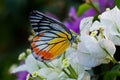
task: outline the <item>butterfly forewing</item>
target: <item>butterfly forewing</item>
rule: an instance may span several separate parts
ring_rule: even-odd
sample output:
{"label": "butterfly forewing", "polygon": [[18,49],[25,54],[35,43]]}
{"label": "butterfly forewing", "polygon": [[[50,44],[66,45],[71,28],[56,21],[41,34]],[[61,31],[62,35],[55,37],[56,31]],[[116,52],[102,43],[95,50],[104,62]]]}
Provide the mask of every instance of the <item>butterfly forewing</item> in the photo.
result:
{"label": "butterfly forewing", "polygon": [[64,52],[69,46],[71,42],[70,42],[72,38],[71,32],[60,22],[57,20],[49,17],[42,13],[38,11],[33,11],[30,16],[30,22],[33,28],[36,33],[36,35],[33,39],[31,43],[32,48],[33,52],[33,54],[35,57],[36,58],[43,61],[44,60],[50,60],[54,59]]}

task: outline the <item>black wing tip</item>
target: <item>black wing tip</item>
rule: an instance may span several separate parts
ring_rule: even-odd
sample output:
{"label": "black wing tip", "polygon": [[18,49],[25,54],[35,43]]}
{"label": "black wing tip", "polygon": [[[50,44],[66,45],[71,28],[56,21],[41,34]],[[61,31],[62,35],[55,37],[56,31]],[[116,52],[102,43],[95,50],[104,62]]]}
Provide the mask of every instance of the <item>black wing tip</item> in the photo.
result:
{"label": "black wing tip", "polygon": [[30,12],[30,16],[36,13],[37,10],[34,10]]}
{"label": "black wing tip", "polygon": [[32,10],[34,11],[30,12],[30,19],[32,15],[33,16],[37,16],[35,15],[40,16],[46,17],[52,21],[55,21],[62,24],[63,23],[59,21],[59,20],[52,17],[44,13],[37,10]]}
{"label": "black wing tip", "polygon": [[32,10],[30,13],[30,14],[35,13],[41,12],[37,10]]}
{"label": "black wing tip", "polygon": [[34,10],[30,12],[30,17],[32,14],[32,16],[36,14],[42,15],[46,15],[45,14],[37,10]]}

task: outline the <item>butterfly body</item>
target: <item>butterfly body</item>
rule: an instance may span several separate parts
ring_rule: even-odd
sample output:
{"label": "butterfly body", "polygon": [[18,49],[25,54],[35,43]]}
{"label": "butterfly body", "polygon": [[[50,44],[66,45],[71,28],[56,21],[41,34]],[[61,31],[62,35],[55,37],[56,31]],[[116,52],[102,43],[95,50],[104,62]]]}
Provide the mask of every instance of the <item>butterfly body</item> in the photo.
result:
{"label": "butterfly body", "polygon": [[38,11],[33,11],[30,16],[30,22],[33,28],[36,33],[36,34],[31,43],[31,45],[33,52],[34,57],[39,60],[42,61],[46,60],[46,61],[55,59],[56,58],[59,56],[69,47],[73,40],[73,37],[69,29],[66,28],[62,23],[57,20],[47,16],[47,15],[44,14]]}

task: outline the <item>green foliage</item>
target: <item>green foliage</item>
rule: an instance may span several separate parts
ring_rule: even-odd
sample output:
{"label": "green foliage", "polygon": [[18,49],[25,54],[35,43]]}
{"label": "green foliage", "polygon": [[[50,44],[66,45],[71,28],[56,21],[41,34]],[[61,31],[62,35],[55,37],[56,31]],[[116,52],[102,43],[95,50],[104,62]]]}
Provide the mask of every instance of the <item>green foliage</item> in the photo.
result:
{"label": "green foliage", "polygon": [[112,68],[112,70],[120,71],[120,64],[117,65]]}
{"label": "green foliage", "polygon": [[116,7],[117,6],[120,10],[120,0],[115,0]]}
{"label": "green foliage", "polygon": [[104,80],[117,80],[117,77],[120,77],[120,64],[119,64],[115,66],[110,70],[112,71],[107,72],[104,77]]}
{"label": "green foliage", "polygon": [[120,71],[111,71],[109,72],[104,76],[104,80],[117,80],[118,75],[120,78]]}
{"label": "green foliage", "polygon": [[85,3],[81,5],[80,5],[78,9],[78,13],[77,11],[78,16],[80,16],[86,11],[91,8],[92,8],[92,6],[86,3]]}

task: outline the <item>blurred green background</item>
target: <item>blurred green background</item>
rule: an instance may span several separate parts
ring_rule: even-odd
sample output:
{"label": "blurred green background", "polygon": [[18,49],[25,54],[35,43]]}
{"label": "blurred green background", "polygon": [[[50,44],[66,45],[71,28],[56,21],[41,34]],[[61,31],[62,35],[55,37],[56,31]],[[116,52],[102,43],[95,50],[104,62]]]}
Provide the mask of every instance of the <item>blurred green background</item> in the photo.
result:
{"label": "blurred green background", "polygon": [[0,80],[16,80],[16,79],[15,75],[9,73],[9,69],[11,65],[15,63],[19,63],[17,58],[20,53],[24,51],[28,48],[30,48],[30,44],[28,40],[28,38],[32,33],[31,34],[31,29],[32,29],[29,23],[29,15],[30,11],[34,10],[38,10],[42,12],[50,12],[56,15],[61,21],[65,19],[63,18],[67,18],[69,10],[71,6],[75,6],[77,8],[82,2],[83,4],[83,0],[0,0]]}

